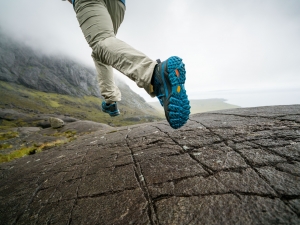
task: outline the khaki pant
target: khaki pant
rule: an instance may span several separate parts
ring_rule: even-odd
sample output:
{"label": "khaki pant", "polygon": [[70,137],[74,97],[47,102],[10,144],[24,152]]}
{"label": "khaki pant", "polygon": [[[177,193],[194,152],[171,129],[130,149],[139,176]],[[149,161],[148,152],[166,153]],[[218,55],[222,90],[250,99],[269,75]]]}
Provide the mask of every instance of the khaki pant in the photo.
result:
{"label": "khaki pant", "polygon": [[76,0],[75,9],[77,18],[85,38],[92,49],[92,55],[98,74],[100,89],[102,95],[108,103],[121,100],[121,94],[119,89],[115,84],[113,76],[113,71],[112,67],[129,77],[131,80],[135,81],[138,86],[145,89],[149,95],[154,96],[153,89],[150,84],[154,68],[157,63],[139,51],[138,51],[124,42],[116,38],[117,31],[123,20],[125,11],[125,6],[118,0]]}

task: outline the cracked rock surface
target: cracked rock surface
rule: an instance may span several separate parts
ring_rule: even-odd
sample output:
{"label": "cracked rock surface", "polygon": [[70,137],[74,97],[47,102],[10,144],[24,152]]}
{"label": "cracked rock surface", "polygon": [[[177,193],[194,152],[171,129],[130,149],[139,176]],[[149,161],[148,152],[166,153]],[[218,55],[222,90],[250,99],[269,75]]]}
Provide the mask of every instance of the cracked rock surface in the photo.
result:
{"label": "cracked rock surface", "polygon": [[156,224],[300,224],[300,105],[294,105],[228,110],[192,115],[186,126],[174,131],[165,121],[107,130],[83,136],[74,142],[33,155],[0,165],[0,224]]}

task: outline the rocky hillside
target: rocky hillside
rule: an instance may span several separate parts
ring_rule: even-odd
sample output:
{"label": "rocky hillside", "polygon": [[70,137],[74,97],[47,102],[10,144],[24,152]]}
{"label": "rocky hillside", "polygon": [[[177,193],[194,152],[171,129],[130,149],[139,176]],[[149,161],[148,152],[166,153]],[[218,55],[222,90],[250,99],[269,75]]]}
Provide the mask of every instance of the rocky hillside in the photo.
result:
{"label": "rocky hillside", "polygon": [[[91,113],[96,114],[100,111],[101,95],[98,85],[96,71],[92,68],[88,68],[62,56],[46,56],[36,52],[25,46],[12,40],[0,32],[0,92],[1,96],[0,101],[0,109],[12,109],[24,112],[35,111],[43,113],[47,112],[62,114],[67,114],[82,119],[93,120],[97,122],[108,123],[107,118],[96,118],[90,115]],[[140,121],[140,117],[156,115],[156,110],[147,104],[144,99],[131,90],[129,86],[123,82],[116,80],[122,93],[122,99],[120,106],[124,113],[122,117],[115,120],[125,120]],[[116,124],[122,125],[120,121]],[[88,103],[93,101],[93,105]],[[87,102],[86,98],[90,99]]]}
{"label": "rocky hillside", "polygon": [[45,92],[50,92],[78,96],[89,95],[100,96],[99,87],[98,89],[95,73],[92,69],[87,68],[75,62],[65,58],[52,57],[48,56],[44,56],[19,43],[13,41],[8,37],[0,33],[0,80],[15,83],[30,88]]}

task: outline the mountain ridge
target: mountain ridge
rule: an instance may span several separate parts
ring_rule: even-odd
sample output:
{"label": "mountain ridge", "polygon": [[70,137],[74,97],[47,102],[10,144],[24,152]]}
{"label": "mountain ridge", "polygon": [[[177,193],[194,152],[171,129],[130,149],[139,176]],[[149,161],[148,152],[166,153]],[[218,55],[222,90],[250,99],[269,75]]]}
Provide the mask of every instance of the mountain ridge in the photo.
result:
{"label": "mountain ridge", "polygon": [[51,92],[76,96],[91,95],[100,96],[100,92],[97,83],[97,79],[94,71],[62,56],[48,56],[34,51],[30,48],[18,42],[12,40],[8,37],[0,33],[0,80],[14,83],[22,85],[26,87],[46,92]]}
{"label": "mountain ridge", "polygon": [[[41,112],[49,110],[51,113],[68,114],[75,116],[80,119],[89,119],[96,122],[108,123],[113,124],[113,122],[101,112],[101,103],[103,100],[98,84],[96,70],[89,68],[63,56],[47,56],[35,51],[21,43],[13,40],[0,31],[0,82],[1,91],[0,108],[11,108],[20,110],[24,112],[32,110]],[[122,94],[122,99],[119,104],[122,115],[114,120],[120,126],[124,120],[140,123],[149,119],[140,119],[148,116],[155,120],[160,118],[156,116],[156,110],[147,104],[143,98],[131,90],[129,86],[123,81],[116,78],[116,82]],[[90,114],[96,114],[98,113],[102,115],[92,116]],[[86,98],[90,99],[84,102]],[[69,111],[66,110],[69,106]],[[74,111],[81,111],[77,113]]]}

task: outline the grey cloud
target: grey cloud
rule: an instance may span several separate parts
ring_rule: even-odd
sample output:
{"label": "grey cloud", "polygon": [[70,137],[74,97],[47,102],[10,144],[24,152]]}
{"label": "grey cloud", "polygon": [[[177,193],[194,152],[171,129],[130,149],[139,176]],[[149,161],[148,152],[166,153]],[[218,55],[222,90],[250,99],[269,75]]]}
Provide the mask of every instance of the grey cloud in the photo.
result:
{"label": "grey cloud", "polygon": [[[197,90],[247,89],[255,87],[264,88],[300,88],[300,41],[300,0],[242,0],[185,0],[153,0],[149,1],[133,0],[128,0],[125,18],[117,36],[154,59],[161,58],[162,60],[172,55],[178,55],[182,57],[186,65],[188,75],[186,87],[197,98]],[[0,27],[14,38],[20,40],[38,50],[47,54],[64,54],[93,67],[90,55],[91,51],[84,39],[77,22],[75,14],[70,3],[57,0],[46,1],[34,0],[15,0],[1,2],[0,15]],[[134,89],[148,99],[142,90],[136,88],[134,83],[127,81]]]}

